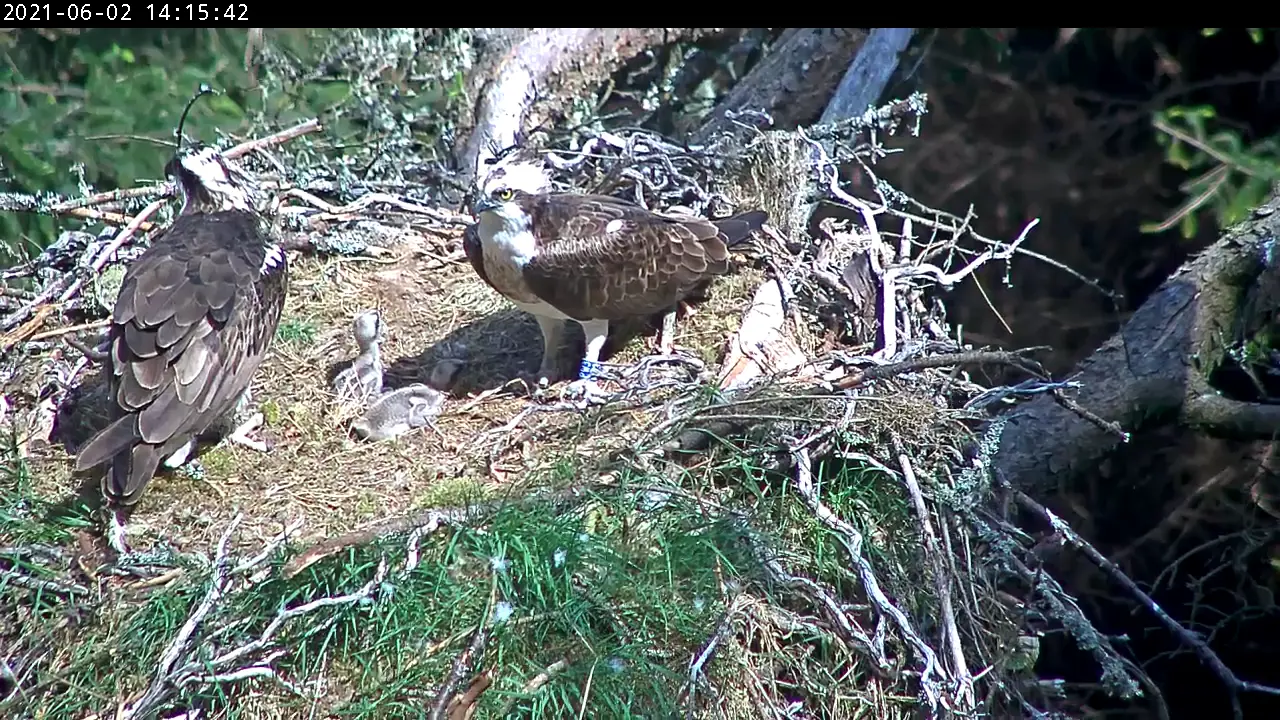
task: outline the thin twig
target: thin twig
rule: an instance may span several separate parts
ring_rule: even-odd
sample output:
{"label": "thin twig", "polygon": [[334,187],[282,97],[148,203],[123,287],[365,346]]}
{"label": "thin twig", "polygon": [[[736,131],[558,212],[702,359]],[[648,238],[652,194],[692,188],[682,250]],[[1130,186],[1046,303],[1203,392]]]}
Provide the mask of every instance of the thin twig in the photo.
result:
{"label": "thin twig", "polygon": [[228,544],[232,534],[244,517],[238,512],[220,538],[216,548],[209,588],[201,602],[188,618],[162,654],[151,683],[140,699],[130,706],[125,706],[120,714],[123,720],[145,716],[156,709],[167,693],[173,665],[188,651],[192,636],[200,624],[212,610],[224,592],[228,569]]}
{"label": "thin twig", "polygon": [[909,457],[902,448],[901,443],[895,435],[893,441],[903,475],[903,479],[916,512],[925,542],[926,553],[942,613],[941,619],[945,638],[951,657],[955,685],[954,692],[954,709],[964,713],[970,713],[976,706],[973,678],[965,658],[962,639],[959,633],[951,593],[952,579],[943,564],[943,550],[930,522],[930,515]]}
{"label": "thin twig", "polygon": [[940,699],[937,684],[948,679],[946,671],[938,662],[933,650],[918,634],[905,614],[886,597],[881,589],[873,568],[862,552],[862,535],[858,530],[840,518],[821,502],[814,487],[809,449],[800,449],[793,452],[792,459],[796,467],[796,488],[811,512],[840,539],[853,564],[857,575],[868,597],[879,612],[893,621],[902,635],[921,657],[922,663],[920,682],[922,697],[930,717],[937,717]]}
{"label": "thin twig", "polygon": [[27,339],[31,341],[36,341],[64,335],[77,332],[105,327],[110,324],[110,320],[100,320],[92,322],[58,328],[33,334]]}
{"label": "thin twig", "polygon": [[1136,583],[1053,512],[1017,489],[1006,486],[1018,504],[1040,516],[1051,526],[1058,537],[1083,553],[1109,577],[1122,586],[1150,612],[1209,668],[1226,686],[1229,693],[1233,717],[1237,720],[1243,720],[1243,712],[1240,700],[1241,693],[1248,692],[1280,696],[1280,688],[1242,680],[1226,665],[1204,639],[1172,618],[1165,609],[1139,587]]}

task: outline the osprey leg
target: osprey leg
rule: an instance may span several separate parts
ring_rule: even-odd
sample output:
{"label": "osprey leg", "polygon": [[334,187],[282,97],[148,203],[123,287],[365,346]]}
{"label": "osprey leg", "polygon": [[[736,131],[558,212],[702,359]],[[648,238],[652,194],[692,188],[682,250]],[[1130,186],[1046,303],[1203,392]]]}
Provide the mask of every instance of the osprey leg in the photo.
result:
{"label": "osprey leg", "polygon": [[[607,320],[591,320],[581,322],[584,334],[585,343],[584,366],[590,367],[598,362],[608,335],[609,324]],[[580,366],[579,377],[583,377],[582,365]]]}
{"label": "osprey leg", "polygon": [[670,355],[674,353],[675,328],[677,311],[673,310],[664,315],[658,338],[658,352],[663,355]]}
{"label": "osprey leg", "polygon": [[542,334],[544,343],[544,352],[540,366],[537,372],[539,381],[545,378],[549,383],[556,379],[555,374],[564,324],[564,320],[538,315],[534,315]]}
{"label": "osprey leg", "polygon": [[260,452],[268,452],[269,448],[265,441],[250,437],[249,433],[263,425],[265,418],[262,412],[256,412],[247,420],[226,437],[227,442],[238,444]]}
{"label": "osprey leg", "polygon": [[111,508],[108,512],[108,526],[106,537],[109,546],[119,555],[127,555],[131,552],[128,546],[125,527],[125,520],[123,516],[124,508]]}
{"label": "osprey leg", "polygon": [[254,412],[244,419],[251,402],[250,390],[246,388],[241,394],[232,410],[223,421],[233,428],[224,438],[224,442],[237,444],[261,452],[268,452],[269,448],[264,441],[250,437],[249,433],[263,425],[266,416],[261,412]]}
{"label": "osprey leg", "polygon": [[196,444],[196,440],[194,437],[162,461],[162,464],[169,469],[175,469],[181,466],[189,459],[190,455]]}
{"label": "osprey leg", "polygon": [[571,396],[581,396],[589,402],[607,396],[594,379],[600,356],[608,335],[608,320],[591,320],[579,322],[583,329],[586,345],[584,357],[579,367],[578,378],[566,387],[565,394]]}

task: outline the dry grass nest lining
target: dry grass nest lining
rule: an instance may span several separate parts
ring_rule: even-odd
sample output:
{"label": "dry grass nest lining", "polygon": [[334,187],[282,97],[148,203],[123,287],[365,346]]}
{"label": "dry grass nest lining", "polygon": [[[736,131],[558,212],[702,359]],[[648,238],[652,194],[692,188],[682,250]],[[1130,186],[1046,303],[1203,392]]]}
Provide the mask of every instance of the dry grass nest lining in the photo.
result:
{"label": "dry grass nest lining", "polygon": [[[229,444],[201,453],[202,474],[166,473],[154,479],[129,520],[139,546],[159,538],[180,550],[208,551],[238,509],[246,514],[237,542],[250,546],[279,533],[287,524],[302,519],[302,536],[332,536],[417,507],[447,504],[498,494],[573,455],[582,460],[632,445],[664,417],[660,406],[636,411],[539,412],[525,416],[516,429],[501,431],[530,401],[515,389],[475,400],[475,396],[539,365],[542,340],[535,323],[482,282],[465,260],[444,261],[407,243],[378,258],[293,256],[292,283],[281,326],[295,329],[278,337],[253,382],[253,399],[268,419],[260,434],[273,448],[267,455]],[[380,308],[384,322],[383,354],[389,388],[427,380],[438,361],[460,362],[442,415],[429,427],[389,442],[369,443],[353,439],[347,427],[357,413],[339,404],[331,391],[331,378],[357,353],[349,331],[353,315],[366,308]],[[733,274],[718,279],[694,314],[676,322],[676,342],[716,370],[725,345],[765,274],[743,262]],[[738,399],[746,404],[712,412],[765,415],[765,433],[773,434],[838,417],[851,409],[836,398],[766,401],[759,393]],[[939,411],[929,400],[895,392],[874,403],[865,403],[853,413],[874,426],[892,425],[907,437],[924,437],[937,422]],[[36,494],[52,501],[73,495],[93,480],[72,474],[71,459],[61,445],[34,442],[29,447]],[[627,363],[654,352],[655,334],[633,326],[612,337],[606,349],[614,362]],[[560,368],[573,368],[582,351],[582,333],[570,331],[561,350]],[[28,371],[40,373],[44,358],[32,357]]]}

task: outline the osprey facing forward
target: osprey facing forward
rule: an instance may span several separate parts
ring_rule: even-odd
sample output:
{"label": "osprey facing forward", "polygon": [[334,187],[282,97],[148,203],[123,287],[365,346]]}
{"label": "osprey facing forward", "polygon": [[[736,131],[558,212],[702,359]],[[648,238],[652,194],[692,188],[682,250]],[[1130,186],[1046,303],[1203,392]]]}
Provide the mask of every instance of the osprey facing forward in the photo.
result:
{"label": "osprey facing forward", "polygon": [[463,245],[472,266],[483,280],[522,309],[534,315],[544,338],[544,352],[538,376],[550,380],[565,319],[577,321],[584,330],[586,349],[578,380],[571,383],[570,392],[598,393],[592,377],[608,332],[609,322],[668,310],[709,279],[729,271],[728,249],[745,240],[766,221],[766,213],[756,210],[718,221],[662,216],[625,201],[606,196],[548,192],[550,179],[540,167],[530,164],[511,164],[494,168],[485,180],[475,208],[479,221],[468,229]]}
{"label": "osprey facing forward", "polygon": [[[77,457],[77,471],[110,462],[101,490],[113,504],[129,506],[137,501],[161,462],[171,469],[184,463],[195,446],[196,437],[228,418],[241,400],[276,331],[287,289],[287,262],[283,250],[273,242],[251,204],[253,187],[249,178],[211,147],[191,147],[179,151],[165,171],[176,180],[184,198],[181,214],[127,270],[115,304],[109,330],[110,351],[108,361],[112,422],[86,444]],[[241,428],[230,438],[250,444]]]}

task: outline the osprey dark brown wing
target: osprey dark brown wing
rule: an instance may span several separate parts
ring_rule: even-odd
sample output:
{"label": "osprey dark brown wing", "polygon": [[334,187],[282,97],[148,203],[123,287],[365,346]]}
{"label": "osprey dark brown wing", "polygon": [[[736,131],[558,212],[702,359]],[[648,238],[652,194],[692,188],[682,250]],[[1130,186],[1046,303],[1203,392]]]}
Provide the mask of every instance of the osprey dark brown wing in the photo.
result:
{"label": "osprey dark brown wing", "polygon": [[532,221],[533,233],[544,240],[536,255],[524,267],[523,276],[533,293],[574,319],[617,319],[660,312],[673,306],[707,279],[728,272],[728,249],[746,239],[752,231],[760,228],[768,215],[758,210],[718,221],[676,218],[654,214],[636,205],[610,197],[565,194],[522,197]]}
{"label": "osprey dark brown wing", "polygon": [[465,228],[463,236],[463,246],[464,252],[478,276],[487,284],[492,285],[484,266],[483,252],[478,225],[473,223]]}
{"label": "osprey dark brown wing", "polygon": [[112,461],[101,488],[108,497],[125,506],[136,502],[162,460],[184,448],[232,409],[251,380],[275,333],[287,290],[287,264],[283,252],[263,236],[256,217],[247,211],[230,211],[184,214],[127,270],[114,310],[109,333],[113,422],[86,445],[77,458],[77,470]]}

